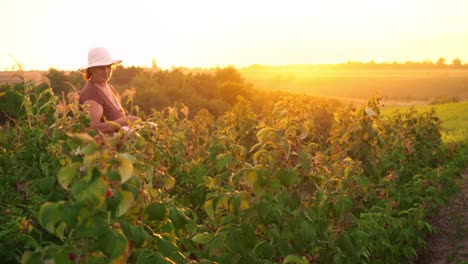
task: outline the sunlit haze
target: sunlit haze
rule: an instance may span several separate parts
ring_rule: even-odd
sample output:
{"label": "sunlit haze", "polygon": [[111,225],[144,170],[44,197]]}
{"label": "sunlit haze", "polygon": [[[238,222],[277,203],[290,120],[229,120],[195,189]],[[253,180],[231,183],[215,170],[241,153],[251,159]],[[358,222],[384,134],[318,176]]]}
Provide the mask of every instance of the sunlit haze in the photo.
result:
{"label": "sunlit haze", "polygon": [[2,39],[0,43],[0,70],[11,69],[17,61],[27,70],[45,70],[51,67],[67,70],[75,70],[86,66],[88,48],[99,46],[107,47],[114,56],[124,61],[123,66],[151,66],[153,57],[159,67],[167,68],[180,66],[195,67],[210,67],[232,65],[240,67],[256,64],[273,65],[339,63],[350,61],[375,62],[435,61],[442,56],[450,63],[454,58],[460,58],[464,64],[468,61],[468,1],[464,0],[331,0],[277,1],[273,0],[199,1],[145,1],[141,0],[119,1],[16,0],[3,2],[0,20]]}

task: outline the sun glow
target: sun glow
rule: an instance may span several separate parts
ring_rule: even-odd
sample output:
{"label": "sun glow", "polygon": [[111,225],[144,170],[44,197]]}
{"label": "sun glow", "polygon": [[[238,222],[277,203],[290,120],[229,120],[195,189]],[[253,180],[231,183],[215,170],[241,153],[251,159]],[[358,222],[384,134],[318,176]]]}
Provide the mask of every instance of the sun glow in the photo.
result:
{"label": "sun glow", "polygon": [[464,61],[468,60],[468,18],[463,12],[468,9],[468,2],[463,0],[429,1],[410,0],[382,1],[360,0],[353,1],[337,0],[321,1],[317,0],[305,1],[209,1],[148,1],[138,0],[130,2],[105,0],[101,1],[88,0],[77,2],[53,0],[38,1],[19,0],[2,3],[4,12],[0,18],[0,23],[4,37],[0,43],[0,70],[9,69],[15,64],[14,57],[26,69],[45,69],[52,67],[63,69],[79,69],[86,64],[87,49],[97,46],[107,46],[115,56],[121,58],[126,66],[134,65],[150,67],[153,57],[161,68],[169,68],[173,66],[208,67],[231,65],[240,67],[255,64],[268,64],[272,65],[338,63],[349,61],[414,61],[435,60],[443,56],[449,61],[457,57]]}

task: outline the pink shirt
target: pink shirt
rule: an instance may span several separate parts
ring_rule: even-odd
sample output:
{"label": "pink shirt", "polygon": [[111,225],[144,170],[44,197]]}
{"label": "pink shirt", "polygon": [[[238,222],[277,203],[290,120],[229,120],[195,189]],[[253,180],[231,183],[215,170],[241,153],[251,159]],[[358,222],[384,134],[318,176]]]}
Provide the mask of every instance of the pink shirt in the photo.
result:
{"label": "pink shirt", "polygon": [[112,89],[112,94],[107,93],[97,86],[95,84],[92,80],[89,80],[83,88],[80,93],[79,100],[80,105],[82,105],[88,100],[94,100],[103,107],[103,116],[101,121],[113,121],[120,118],[125,117],[125,113],[122,107],[120,102],[120,98],[116,90],[109,84],[107,85]]}

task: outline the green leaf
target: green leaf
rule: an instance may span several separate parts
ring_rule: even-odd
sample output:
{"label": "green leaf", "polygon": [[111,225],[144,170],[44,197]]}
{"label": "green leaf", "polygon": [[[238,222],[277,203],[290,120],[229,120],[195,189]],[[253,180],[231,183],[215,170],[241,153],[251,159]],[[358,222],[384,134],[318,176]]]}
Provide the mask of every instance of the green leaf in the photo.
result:
{"label": "green leaf", "polygon": [[54,191],[55,186],[57,181],[56,177],[50,176],[51,177],[46,177],[42,178],[37,181],[37,186],[41,194],[49,194]]}
{"label": "green leaf", "polygon": [[357,251],[352,240],[352,238],[349,233],[345,233],[347,232],[343,233],[340,239],[340,241],[342,244],[342,248],[346,249],[347,252],[353,253],[356,257],[360,257],[360,255]]}
{"label": "green leaf", "polygon": [[117,171],[111,170],[107,173],[107,176],[110,181],[121,182],[121,178],[120,174]]}
{"label": "green leaf", "polygon": [[83,180],[78,181],[73,184],[71,188],[71,192],[73,197],[79,202],[84,202],[89,203],[96,208],[95,209],[99,208],[103,205],[105,201],[107,188],[107,184],[104,182],[103,178],[94,178],[91,182],[87,182]]}
{"label": "green leaf", "polygon": [[98,241],[99,248],[102,250],[105,255],[112,259],[116,259],[123,255],[128,245],[128,242],[125,236],[120,232],[114,229],[110,229],[112,230],[107,231]]}
{"label": "green leaf", "polygon": [[120,190],[120,201],[116,212],[116,216],[119,217],[121,216],[130,208],[134,201],[133,195],[132,193],[128,191]]}
{"label": "green leaf", "polygon": [[205,232],[200,234],[195,235],[192,239],[193,242],[200,244],[205,244],[209,242],[214,238],[214,234]]}
{"label": "green leaf", "polygon": [[175,206],[172,206],[170,209],[169,213],[169,217],[176,228],[183,228],[186,224],[190,222],[191,220],[185,213],[183,210]]}
{"label": "green leaf", "polygon": [[371,181],[370,178],[363,175],[359,175],[356,180],[356,181],[359,185],[363,186],[364,189],[366,189],[369,185]]}
{"label": "green leaf", "polygon": [[270,133],[275,131],[276,130],[270,127],[266,127],[261,129],[257,132],[256,137],[258,138],[256,139],[260,142],[258,143],[263,143],[264,141],[265,136]]}
{"label": "green leaf", "polygon": [[62,246],[59,251],[55,254],[54,259],[55,263],[71,263],[69,257],[71,252],[72,253],[74,250],[75,249],[71,246]]}
{"label": "green leaf", "polygon": [[167,190],[172,190],[170,189],[174,188],[176,182],[174,178],[172,176],[166,175],[164,177],[164,188]]}
{"label": "green leaf", "polygon": [[242,235],[243,239],[242,244],[244,251],[249,251],[254,248],[256,243],[257,243],[256,238],[255,230],[254,229],[251,225],[246,223],[242,223],[240,226],[240,231]]}
{"label": "green leaf", "polygon": [[149,216],[148,217],[148,220],[155,220],[162,221],[166,219],[168,215],[168,211],[169,212],[166,206],[168,204],[164,203],[155,202],[146,207],[145,211],[145,215]]}
{"label": "green leaf", "polygon": [[66,144],[69,149],[73,151],[75,151],[80,145],[78,141],[76,139],[72,138],[68,138],[66,141]]}
{"label": "green leaf", "polygon": [[80,152],[81,154],[90,155],[94,154],[98,148],[96,144],[94,143],[89,143],[84,147],[80,150]]}
{"label": "green leaf", "polygon": [[118,153],[117,159],[119,160],[119,164],[120,164],[118,169],[121,177],[121,183],[124,183],[132,177],[133,171],[133,162],[131,162],[135,159],[129,154],[125,153]]}
{"label": "green leaf", "polygon": [[74,137],[79,139],[84,142],[96,144],[95,140],[89,135],[85,133],[77,133],[73,134],[67,134],[71,137]]}
{"label": "green leaf", "polygon": [[58,182],[64,189],[68,189],[69,184],[71,183],[81,165],[82,164],[78,162],[74,162],[66,166],[67,167],[62,167],[59,171],[57,176]]}
{"label": "green leaf", "polygon": [[127,239],[129,240],[133,240],[134,244],[134,247],[137,248],[142,247],[142,246],[145,242],[146,241],[151,240],[151,236],[148,234],[143,225],[138,225],[128,224],[126,228],[126,222],[122,222],[122,231],[127,235]]}
{"label": "green leaf", "polygon": [[[157,248],[157,251],[162,255],[170,258],[180,263],[182,262],[181,255],[179,255],[179,249],[175,243],[169,238],[168,238],[164,236],[160,238],[157,238],[156,244]],[[179,261],[176,260],[179,259]]]}
{"label": "green leaf", "polygon": [[252,157],[254,164],[257,165],[259,163],[260,159],[263,155],[266,155],[268,158],[269,152],[265,149],[260,149],[260,150],[254,153]]}
{"label": "green leaf", "polygon": [[353,175],[350,174],[355,172],[353,166],[347,166],[345,169],[344,174],[345,178],[348,178]]}
{"label": "green leaf", "polygon": [[291,169],[284,170],[286,169],[281,169],[278,174],[279,179],[282,185],[286,187],[290,187],[300,182],[300,179],[296,171],[295,171]]}
{"label": "green leaf", "polygon": [[61,239],[63,241],[65,239],[64,234],[65,231],[67,226],[66,222],[62,222],[57,226],[56,231],[56,233],[60,240]]}
{"label": "green leaf", "polygon": [[300,135],[299,133],[298,137],[300,140],[304,140],[306,137],[310,135],[309,129],[302,123],[301,123],[299,127]]}
{"label": "green leaf", "polygon": [[[267,186],[271,185],[271,175],[270,171],[266,168],[260,168],[256,170],[256,173],[258,185],[263,186]],[[278,183],[279,185],[279,180]]]}
{"label": "green leaf", "polygon": [[71,229],[75,227],[77,223],[76,218],[77,220],[79,213],[80,215],[80,206],[75,205],[73,201],[67,201],[61,206],[61,210],[62,220],[66,223],[67,227]]}
{"label": "green leaf", "polygon": [[293,255],[289,255],[287,256],[286,256],[282,263],[285,264],[309,264],[309,261],[303,257],[301,257]]}
{"label": "green leaf", "polygon": [[303,244],[310,244],[315,238],[316,237],[315,230],[311,225],[313,224],[305,220],[300,223],[300,229],[298,230],[299,236],[302,241]]}
{"label": "green leaf", "polygon": [[42,256],[43,258],[42,253],[41,251],[37,251],[33,252],[26,252],[23,254],[21,263],[28,264],[41,264],[43,263]]}
{"label": "green leaf", "polygon": [[[108,259],[103,253],[99,252],[95,252],[88,255],[86,261],[87,264],[107,264],[109,263]],[[113,263],[122,263],[117,261],[113,261]],[[58,263],[63,263],[61,262],[55,262]]]}
{"label": "green leaf", "polygon": [[210,218],[214,221],[215,221],[214,211],[213,204],[213,200],[207,200],[206,202],[205,200],[204,207],[205,211]]}
{"label": "green leaf", "polygon": [[60,203],[45,202],[41,207],[39,211],[38,219],[40,224],[49,232],[54,234],[55,232],[55,227],[61,220]]}
{"label": "green leaf", "polygon": [[281,216],[282,212],[280,207],[277,202],[270,200],[264,199],[259,202],[256,206],[256,211],[259,217],[260,221],[266,225],[269,224],[276,224],[280,223]]}
{"label": "green leaf", "polygon": [[335,202],[334,209],[335,207],[335,212],[337,217],[342,217],[349,211],[350,211],[353,205],[352,200],[347,197],[343,196],[339,196]]}
{"label": "green leaf", "polygon": [[256,143],[256,144],[252,146],[249,152],[250,153],[251,153],[264,146],[264,143]]}
{"label": "green leaf", "polygon": [[36,248],[40,247],[40,246],[37,240],[31,236],[29,235],[25,235],[23,238],[22,244],[24,248]]}
{"label": "green leaf", "polygon": [[124,158],[128,160],[132,163],[136,163],[137,161],[137,159],[132,155],[128,153],[118,153],[118,156]]}
{"label": "green leaf", "polygon": [[[241,251],[241,250],[246,247],[243,247],[243,235],[238,228],[234,227],[227,227],[229,228],[225,228],[225,244],[227,247],[228,251],[237,253]],[[215,242],[212,243],[215,244]]]}
{"label": "green leaf", "polygon": [[99,237],[103,234],[109,232],[109,228],[107,219],[107,215],[101,214],[97,214],[92,216],[91,216],[84,219],[77,227],[75,233],[75,237],[78,238],[97,238]]}
{"label": "green leaf", "polygon": [[248,185],[251,189],[253,189],[256,183],[257,179],[257,175],[255,170],[247,170],[246,173],[245,178]]}
{"label": "green leaf", "polygon": [[219,172],[220,171],[226,167],[232,159],[232,157],[230,153],[225,153],[227,154],[219,154],[216,158],[215,166],[215,170]]}
{"label": "green leaf", "polygon": [[140,264],[175,264],[175,262],[167,258],[160,256],[160,254],[152,250],[144,249],[136,249],[132,254],[133,257],[134,255],[136,260],[135,263]]}

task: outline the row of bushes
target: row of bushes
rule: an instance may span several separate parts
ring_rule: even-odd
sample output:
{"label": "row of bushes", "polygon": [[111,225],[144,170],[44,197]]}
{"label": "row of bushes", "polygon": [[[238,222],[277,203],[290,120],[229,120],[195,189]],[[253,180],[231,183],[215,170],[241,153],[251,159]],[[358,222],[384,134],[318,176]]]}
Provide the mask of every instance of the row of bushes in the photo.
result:
{"label": "row of bushes", "polygon": [[235,106],[217,118],[206,110],[200,110],[191,116],[186,106],[171,106],[148,114],[145,118],[158,126],[143,122],[134,126],[131,132],[122,130],[112,135],[86,133],[89,118],[77,109],[76,101],[54,97],[51,89],[40,89],[24,83],[23,88],[17,91],[21,96],[23,112],[2,128],[0,139],[0,223],[0,257],[6,262],[41,263],[51,261],[58,263],[188,263],[399,263],[409,260],[424,243],[422,235],[432,229],[426,219],[457,189],[456,177],[467,162],[467,146],[463,145],[448,149],[440,139],[439,120],[431,113],[420,115],[414,111],[385,118],[379,115],[379,99],[370,100],[365,108],[342,107],[335,102],[303,96],[282,97],[269,112],[257,116],[249,100],[239,98]]}
{"label": "row of bushes", "polygon": [[[151,113],[153,109],[160,110],[178,103],[186,105],[192,111],[191,116],[203,108],[207,109],[214,115],[218,117],[231,108],[236,102],[237,95],[248,99],[253,103],[256,112],[260,112],[269,107],[284,93],[276,92],[258,91],[245,81],[237,70],[233,67],[218,68],[211,71],[192,72],[183,69],[161,70],[152,71],[138,67],[130,67],[116,66],[110,82],[123,96],[125,107],[132,108],[131,103],[139,107],[135,111],[142,115]],[[55,95],[65,95],[72,90],[79,91],[85,83],[81,73],[77,72],[66,73],[55,69],[49,69],[46,75]]]}

